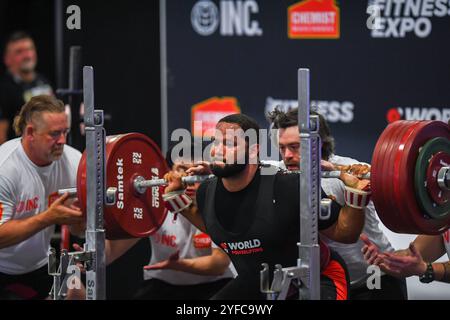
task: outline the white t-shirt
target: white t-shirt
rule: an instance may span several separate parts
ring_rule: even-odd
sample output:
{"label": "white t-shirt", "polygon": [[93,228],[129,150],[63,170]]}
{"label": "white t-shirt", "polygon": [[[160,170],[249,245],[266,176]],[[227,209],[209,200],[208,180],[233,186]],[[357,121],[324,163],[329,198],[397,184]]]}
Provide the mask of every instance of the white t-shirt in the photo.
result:
{"label": "white t-shirt", "polygon": [[444,232],[443,237],[444,243],[447,253],[447,254],[450,261],[450,229],[448,229],[448,230]]}
{"label": "white t-shirt", "polygon": [[[58,191],[58,189],[74,187],[76,183],[76,175],[81,153],[75,149],[66,145],[62,157],[47,167],[38,167],[27,156],[21,143],[21,139],[17,138],[9,141],[0,146],[0,225],[10,220],[27,218],[38,214],[48,209],[48,199],[51,194]],[[47,254],[54,231],[54,226],[50,226],[22,242],[12,246],[0,249],[0,272],[13,275],[28,273],[38,269],[47,264]]]}
{"label": "white t-shirt", "polygon": [[[367,271],[368,266],[361,252],[364,243],[360,240],[353,244],[346,244],[340,243],[330,240],[323,236],[321,238],[334,250],[340,254],[346,263],[349,271],[351,282],[357,282],[368,276]],[[362,233],[366,234],[371,241],[380,248],[381,252],[389,251],[390,252],[395,251],[388,239],[380,228],[377,214],[373,203],[371,200],[365,210],[365,222]],[[332,183],[330,179],[322,179],[322,187],[326,193],[335,195],[337,202],[342,205],[345,203],[344,196],[344,184],[339,180],[339,184]],[[328,161],[335,164],[346,165],[361,163],[361,162],[351,158],[332,155]]]}
{"label": "white t-shirt", "polygon": [[[179,259],[188,258],[193,258],[210,255],[213,248],[218,248],[211,240],[209,236],[199,230],[180,214],[175,221],[172,219],[173,215],[169,214],[162,225],[157,232],[150,237],[152,252],[151,259],[149,265],[166,260],[179,249]],[[153,278],[161,280],[173,285],[192,285],[211,282],[226,278],[234,278],[231,262],[230,265],[224,274],[220,276],[208,276],[189,273],[181,271],[164,269],[158,270],[144,270],[144,279],[148,280]]]}
{"label": "white t-shirt", "polygon": [[[361,251],[364,243],[360,240],[353,244],[346,244],[333,241],[322,234],[321,239],[331,248],[339,254],[346,263],[349,273],[351,282],[358,282],[368,276],[367,271],[368,266]],[[379,222],[373,202],[371,200],[365,211],[365,222],[362,233],[366,234],[371,241],[379,247],[382,252],[387,251],[392,252],[394,250],[389,241],[382,231],[379,226]],[[338,203],[343,206],[345,204],[344,193],[344,184],[340,179],[321,179],[321,184],[322,188],[327,195],[333,195]],[[357,163],[362,163],[354,159],[333,155],[328,161],[335,164],[346,165]],[[284,169],[284,162],[264,161],[264,163],[269,163],[273,165],[277,165]]]}

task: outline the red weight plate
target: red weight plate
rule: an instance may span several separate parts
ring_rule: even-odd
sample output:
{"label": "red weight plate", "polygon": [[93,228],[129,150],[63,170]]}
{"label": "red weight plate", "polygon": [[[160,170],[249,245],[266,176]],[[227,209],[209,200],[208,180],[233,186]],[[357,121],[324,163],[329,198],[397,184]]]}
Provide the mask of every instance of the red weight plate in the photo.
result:
{"label": "red weight plate", "polygon": [[[140,194],[135,191],[133,184],[134,179],[138,176],[148,179],[161,179],[168,170],[165,160],[156,144],[149,138],[144,135],[136,133],[131,133],[107,137],[106,150],[106,188],[113,187],[118,188],[116,205],[104,207],[104,215],[106,235],[107,239],[121,239],[133,237],[147,237],[156,231],[163,222],[167,214],[162,199],[162,193],[159,187],[149,188],[144,194]],[[77,180],[77,188],[84,210],[86,201],[86,157],[84,153],[80,162]]]}
{"label": "red weight plate", "polygon": [[384,172],[388,180],[385,189],[387,200],[387,205],[393,214],[394,211],[396,213],[394,215],[396,220],[395,224],[395,228],[390,230],[400,233],[404,232],[404,230],[409,228],[407,220],[406,223],[400,212],[398,205],[397,195],[394,190],[396,182],[395,169],[395,159],[398,149],[401,144],[405,134],[410,128],[416,124],[416,122],[404,121],[398,121],[400,128],[396,133],[397,135],[392,146],[385,158],[385,167]]}
{"label": "red weight plate", "polygon": [[[389,142],[390,136],[395,127],[394,123],[387,126],[378,139],[374,149],[371,161],[371,180],[372,200],[376,209],[378,213],[384,212],[383,203],[383,194],[382,183],[383,175],[381,169],[382,164],[381,159],[382,150],[384,150],[386,146]],[[388,224],[389,217],[385,219]]]}
{"label": "red weight plate", "polygon": [[403,121],[398,121],[398,130],[396,130],[395,135],[389,149],[388,149],[384,159],[384,166],[383,170],[385,177],[385,186],[384,191],[386,199],[386,205],[388,208],[389,215],[393,216],[395,220],[395,226],[392,230],[399,233],[410,228],[409,221],[404,219],[401,214],[400,209],[398,206],[398,195],[395,190],[396,178],[397,180],[395,169],[395,157],[404,136],[417,122]]}
{"label": "red weight plate", "polygon": [[435,201],[438,205],[443,205],[449,201],[450,197],[450,191],[445,191],[440,188],[437,182],[437,178],[439,170],[444,166],[450,166],[450,154],[443,152],[439,152],[434,154],[429,163],[426,176],[427,187],[428,193],[434,202]]}
{"label": "red weight plate", "polygon": [[86,213],[86,192],[87,194],[86,185],[86,151],[83,153],[78,166],[77,173],[77,196],[79,200],[78,204],[84,214]]}
{"label": "red weight plate", "polygon": [[[395,177],[394,182],[394,191],[396,194],[397,204],[401,218],[405,222],[405,228],[402,228],[401,233],[407,233],[411,234],[418,233],[419,231],[413,218],[413,212],[408,209],[407,202],[414,204],[412,205],[417,205],[417,201],[415,196],[415,192],[407,193],[404,189],[407,177],[402,169],[406,168],[402,164],[402,160],[407,157],[407,153],[405,153],[405,145],[412,140],[419,134],[421,130],[426,124],[422,121],[411,127],[409,129],[403,136],[398,149],[395,153],[395,157],[393,164],[395,168],[394,173]],[[415,165],[416,160],[413,160]]]}
{"label": "red weight plate", "polygon": [[376,208],[377,212],[385,225],[388,227],[393,225],[395,221],[389,214],[383,214],[388,211],[385,206],[384,187],[384,183],[383,164],[383,160],[386,153],[386,150],[391,142],[392,136],[395,132],[398,126],[396,122],[394,122],[387,127],[382,133],[379,138],[375,147],[372,159],[371,175],[371,179],[372,199]]}
{"label": "red weight plate", "polygon": [[401,128],[401,123],[398,121],[389,125],[383,132],[377,142],[372,159],[371,177],[372,199],[375,205],[378,214],[380,218],[387,227],[391,229],[396,227],[397,220],[395,216],[397,214],[391,210],[387,204],[388,193],[386,193],[386,186],[390,181],[390,177],[387,176],[385,170],[385,158],[389,155],[388,151],[392,148],[393,141],[397,136],[396,132]]}
{"label": "red weight plate", "polygon": [[383,191],[385,199],[385,208],[386,212],[394,221],[391,226],[390,229],[396,232],[402,232],[409,227],[408,222],[403,219],[398,208],[397,203],[396,195],[394,191],[395,168],[393,164],[396,151],[401,143],[402,138],[405,133],[414,123],[407,121],[397,121],[397,129],[393,134],[392,141],[387,149],[383,159],[383,168],[384,180]]}
{"label": "red weight plate", "polygon": [[431,219],[424,214],[420,208],[415,197],[414,180],[414,176],[416,161],[421,147],[429,140],[436,137],[443,137],[450,140],[450,131],[448,125],[439,121],[422,121],[410,136],[405,144],[403,148],[403,154],[400,161],[399,170],[399,174],[401,178],[400,187],[400,194],[404,195],[405,201],[401,203],[403,214],[411,220],[417,229],[416,233],[435,235],[441,233],[450,226],[450,217],[443,219]]}

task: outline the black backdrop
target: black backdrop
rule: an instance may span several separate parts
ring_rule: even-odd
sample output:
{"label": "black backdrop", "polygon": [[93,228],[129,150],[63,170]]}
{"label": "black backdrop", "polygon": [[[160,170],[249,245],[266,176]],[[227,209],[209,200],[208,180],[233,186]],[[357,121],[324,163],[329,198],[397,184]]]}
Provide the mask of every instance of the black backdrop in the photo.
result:
{"label": "black backdrop", "polygon": [[[248,114],[257,119],[263,127],[268,127],[264,114],[269,104],[287,106],[291,100],[297,100],[297,69],[303,66],[311,69],[311,99],[321,103],[337,141],[337,154],[355,157],[363,161],[370,161],[377,138],[388,123],[386,117],[389,110],[394,109],[390,114],[394,118],[400,114],[405,118],[428,118],[448,120],[450,111],[450,2],[438,0],[446,10],[445,14],[430,1],[407,0],[421,4],[431,2],[431,18],[427,9],[414,20],[428,18],[433,28],[430,34],[422,39],[413,32],[406,33],[404,37],[373,38],[365,23],[369,16],[366,12],[368,0],[336,1],[340,14],[340,39],[288,39],[288,6],[302,2],[298,0],[269,1],[257,0],[236,1],[222,0],[202,1],[217,8],[218,14],[217,20],[205,8],[203,24],[205,28],[218,22],[217,30],[210,35],[200,35],[194,28],[191,19],[194,6],[199,4],[200,0],[167,0],[167,27],[168,107],[169,131],[181,127],[191,129],[190,116],[192,106],[211,97],[236,97],[243,113]],[[262,31],[262,36],[222,35],[221,28],[224,20],[222,5],[232,3],[236,9],[241,4],[252,3],[257,5],[259,10],[250,15],[251,21],[257,23]],[[381,11],[384,19],[396,19],[394,7],[391,12]],[[309,0],[304,2],[327,3],[333,0]],[[399,17],[405,16],[404,7],[399,10]]]}

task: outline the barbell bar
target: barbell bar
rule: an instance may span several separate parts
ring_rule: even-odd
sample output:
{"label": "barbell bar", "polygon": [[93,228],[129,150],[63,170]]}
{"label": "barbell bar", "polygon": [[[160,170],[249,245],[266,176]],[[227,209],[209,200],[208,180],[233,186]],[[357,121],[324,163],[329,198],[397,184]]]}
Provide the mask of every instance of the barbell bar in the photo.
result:
{"label": "barbell bar", "polygon": [[[386,226],[394,232],[419,234],[439,234],[450,227],[450,213],[444,206],[450,206],[450,151],[445,147],[450,139],[450,131],[448,125],[439,121],[397,121],[387,127],[378,140],[373,153],[371,171],[363,177],[371,180],[372,198],[380,218]],[[163,177],[169,170],[165,160],[156,144],[149,138],[136,132],[120,135],[107,137],[106,151],[107,185],[105,213],[106,238],[115,239],[134,237],[145,237],[155,232],[165,219],[167,212],[164,207],[162,198],[163,188],[168,183]],[[77,187],[60,190],[60,194],[67,192],[71,195],[79,197],[81,209],[85,212],[86,194],[86,158],[84,153],[77,172]],[[212,175],[183,177],[182,181],[186,184],[201,182],[212,177]],[[322,178],[339,178],[341,171],[322,171]]]}

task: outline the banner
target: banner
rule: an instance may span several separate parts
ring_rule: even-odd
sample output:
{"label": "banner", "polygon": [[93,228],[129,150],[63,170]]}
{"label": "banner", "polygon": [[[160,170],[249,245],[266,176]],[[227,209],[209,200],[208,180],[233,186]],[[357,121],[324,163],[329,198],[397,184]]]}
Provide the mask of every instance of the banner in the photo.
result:
{"label": "banner", "polygon": [[183,128],[191,130],[194,120],[205,119],[210,122],[229,112],[239,111],[255,118],[264,129],[269,127],[265,114],[277,106],[286,110],[297,105],[297,70],[301,67],[311,69],[311,103],[327,118],[336,141],[337,154],[370,162],[376,141],[389,122],[401,119],[435,119],[446,121],[450,118],[450,45],[449,37],[450,1],[409,0],[403,1],[381,0],[369,1],[304,0],[300,1],[284,0],[273,1],[259,0],[162,0],[165,4],[165,59],[162,67],[167,81],[162,83],[167,97],[164,107],[167,114],[167,140],[174,129]]}

